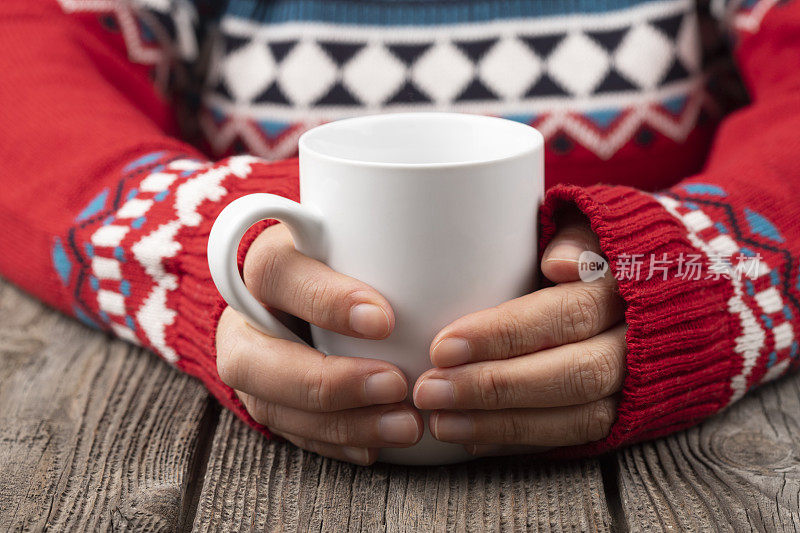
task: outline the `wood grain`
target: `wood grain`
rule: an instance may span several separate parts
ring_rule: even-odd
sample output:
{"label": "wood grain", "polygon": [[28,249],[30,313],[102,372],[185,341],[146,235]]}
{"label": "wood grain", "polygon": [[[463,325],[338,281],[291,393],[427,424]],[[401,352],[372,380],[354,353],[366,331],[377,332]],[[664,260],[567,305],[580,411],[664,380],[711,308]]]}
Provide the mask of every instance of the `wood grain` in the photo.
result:
{"label": "wood grain", "polygon": [[631,447],[600,461],[547,462],[525,457],[481,460],[461,465],[428,468],[381,465],[365,468],[325,459],[283,443],[268,441],[210,401],[202,386],[146,352],[86,328],[50,310],[0,281],[0,530],[106,530],[169,531],[195,529],[202,531],[611,531],[798,531],[800,522],[800,375],[791,376],[753,393],[728,410],[694,428],[660,440]]}
{"label": "wood grain", "polygon": [[4,282],[0,282],[0,467],[0,530],[86,530],[129,529],[149,531],[177,529],[188,504],[187,487],[204,415],[210,404],[202,385],[174,370],[151,354],[91,330],[39,304]]}
{"label": "wood grain", "polygon": [[300,450],[289,444],[267,441],[225,411],[217,428],[193,527],[199,531],[417,531],[609,531],[612,525],[605,500],[599,463],[593,460],[562,463],[539,463],[528,457],[485,460],[445,467],[409,467],[380,465],[364,468],[326,459]]}
{"label": "wood grain", "polygon": [[697,427],[662,439],[623,450],[618,455],[620,496],[630,531],[800,531],[800,375],[793,375],[755,391],[727,410]]}

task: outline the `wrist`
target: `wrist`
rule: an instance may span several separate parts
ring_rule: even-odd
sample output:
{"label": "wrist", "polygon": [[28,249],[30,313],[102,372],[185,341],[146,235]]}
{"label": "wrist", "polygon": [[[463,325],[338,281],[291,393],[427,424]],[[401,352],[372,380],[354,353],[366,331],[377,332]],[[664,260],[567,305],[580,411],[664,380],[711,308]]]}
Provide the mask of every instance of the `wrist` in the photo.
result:
{"label": "wrist", "polygon": [[626,375],[618,409],[618,417],[607,438],[584,446],[553,451],[553,455],[572,455],[595,454],[622,445],[663,435],[688,426],[724,407],[730,399],[730,370],[734,336],[726,305],[732,289],[726,279],[684,280],[671,271],[667,277],[629,278],[618,275],[625,257],[635,255],[672,257],[699,252],[688,238],[686,228],[651,195],[625,187],[597,186],[587,188],[560,185],[548,191],[541,213],[542,247],[547,245],[555,233],[555,212],[572,205],[586,215],[619,285],[619,291],[626,304],[627,348]]}

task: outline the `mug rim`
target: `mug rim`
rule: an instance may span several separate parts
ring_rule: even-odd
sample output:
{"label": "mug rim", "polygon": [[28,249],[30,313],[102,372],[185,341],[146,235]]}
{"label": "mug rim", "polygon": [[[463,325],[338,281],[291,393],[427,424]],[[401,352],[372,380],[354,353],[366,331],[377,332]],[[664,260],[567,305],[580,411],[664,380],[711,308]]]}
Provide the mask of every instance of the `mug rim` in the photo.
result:
{"label": "mug rim", "polygon": [[[544,139],[541,133],[532,126],[500,117],[476,114],[441,112],[402,112],[367,115],[339,119],[315,127],[303,133],[298,140],[298,150],[300,158],[305,154],[335,163],[353,166],[390,169],[445,169],[471,167],[501,163],[524,157],[543,148]],[[528,137],[530,142],[523,148],[505,156],[458,161],[411,163],[380,161],[367,161],[328,154],[310,147],[309,142],[315,136],[328,133],[329,131],[354,122],[379,122],[393,120],[397,118],[413,118],[415,117],[430,119],[439,118],[449,120],[460,120],[476,122],[493,122],[509,129],[515,129]]]}

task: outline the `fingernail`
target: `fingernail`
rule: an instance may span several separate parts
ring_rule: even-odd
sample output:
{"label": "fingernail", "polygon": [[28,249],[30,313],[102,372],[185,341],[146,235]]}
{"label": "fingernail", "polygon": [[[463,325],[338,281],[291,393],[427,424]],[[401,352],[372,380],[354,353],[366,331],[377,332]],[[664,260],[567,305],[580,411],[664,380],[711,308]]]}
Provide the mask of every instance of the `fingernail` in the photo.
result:
{"label": "fingernail", "polygon": [[412,444],[417,441],[420,431],[416,418],[411,413],[405,412],[390,412],[384,414],[381,418],[379,424],[379,436],[386,442],[400,444]]}
{"label": "fingernail", "polygon": [[364,448],[351,447],[347,446],[343,446],[342,451],[345,457],[350,461],[357,464],[364,465],[369,464],[369,453],[368,449]]}
{"label": "fingernail", "polygon": [[571,241],[561,241],[549,250],[545,261],[558,261],[579,262],[580,255],[588,249],[579,243]]}
{"label": "fingernail", "polygon": [[432,359],[436,365],[445,367],[454,366],[466,363],[470,360],[470,348],[469,343],[466,339],[455,337],[446,337],[438,342],[434,347],[432,351]]}
{"label": "fingernail", "polygon": [[391,370],[390,372],[382,372],[370,375],[365,381],[365,394],[367,401],[373,404],[383,404],[399,402],[403,400],[408,392],[406,382],[400,374]]}
{"label": "fingernail", "polygon": [[352,307],[350,311],[350,326],[352,330],[366,337],[373,338],[382,338],[388,333],[390,325],[388,316],[381,307],[373,304],[359,304]]}
{"label": "fingernail", "polygon": [[454,395],[454,388],[452,382],[443,379],[431,378],[423,380],[416,389],[414,396],[414,402],[417,407],[421,409],[448,409],[453,407],[455,402]]}
{"label": "fingernail", "polygon": [[473,436],[473,426],[471,418],[467,414],[452,412],[441,412],[434,415],[431,430],[435,438],[442,441],[459,442],[472,440]]}

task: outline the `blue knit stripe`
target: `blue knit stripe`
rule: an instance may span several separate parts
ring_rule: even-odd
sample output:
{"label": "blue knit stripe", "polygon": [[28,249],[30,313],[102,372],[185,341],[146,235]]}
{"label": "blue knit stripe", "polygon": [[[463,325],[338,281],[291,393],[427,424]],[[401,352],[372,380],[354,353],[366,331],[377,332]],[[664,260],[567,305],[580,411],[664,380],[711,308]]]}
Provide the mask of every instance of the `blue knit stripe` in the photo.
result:
{"label": "blue knit stripe", "polygon": [[594,14],[623,9],[644,4],[664,2],[661,0],[278,0],[267,2],[260,0],[230,0],[227,10],[227,15],[264,22],[277,23],[297,21],[310,21],[346,24],[385,25],[389,26],[446,24],[576,14]]}

